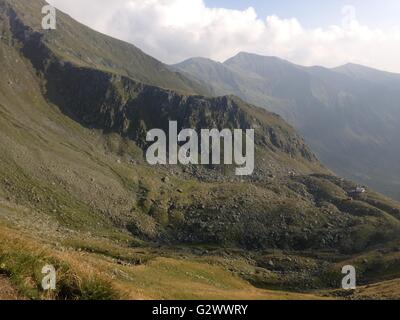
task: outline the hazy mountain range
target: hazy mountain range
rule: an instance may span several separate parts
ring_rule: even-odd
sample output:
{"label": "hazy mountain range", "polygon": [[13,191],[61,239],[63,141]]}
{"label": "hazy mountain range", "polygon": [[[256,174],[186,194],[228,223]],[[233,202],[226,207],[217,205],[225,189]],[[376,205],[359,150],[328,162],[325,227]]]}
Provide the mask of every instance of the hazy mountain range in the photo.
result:
{"label": "hazy mountain range", "polygon": [[400,75],[376,70],[358,65],[350,64],[333,69],[318,67],[302,67],[274,57],[267,57],[246,53],[241,53],[223,63],[201,58],[190,59],[172,67],[204,83],[214,95],[234,94],[249,102],[279,114],[297,128],[325,165],[339,174],[368,185],[390,196],[400,199]]}

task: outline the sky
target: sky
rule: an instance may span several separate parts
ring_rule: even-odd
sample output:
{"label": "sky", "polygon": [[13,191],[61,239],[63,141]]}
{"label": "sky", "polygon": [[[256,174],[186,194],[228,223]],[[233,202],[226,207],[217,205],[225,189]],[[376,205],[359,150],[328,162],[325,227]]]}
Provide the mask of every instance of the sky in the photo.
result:
{"label": "sky", "polygon": [[340,22],[340,17],[341,9],[347,5],[353,5],[357,10],[357,15],[360,21],[374,27],[389,27],[400,23],[400,0],[205,0],[206,5],[210,7],[221,7],[233,9],[244,9],[253,6],[260,17],[266,17],[269,15],[277,15],[284,18],[296,17],[305,27],[325,27]]}
{"label": "sky", "polygon": [[327,67],[333,67],[348,63],[357,63],[384,70],[400,73],[400,4],[400,0],[233,0],[59,0],[48,0],[52,5],[69,14],[74,18],[98,31],[131,43],[158,59],[169,64],[177,63],[192,57],[205,57],[222,62],[242,51],[271,56],[276,56],[303,65],[319,65]]}

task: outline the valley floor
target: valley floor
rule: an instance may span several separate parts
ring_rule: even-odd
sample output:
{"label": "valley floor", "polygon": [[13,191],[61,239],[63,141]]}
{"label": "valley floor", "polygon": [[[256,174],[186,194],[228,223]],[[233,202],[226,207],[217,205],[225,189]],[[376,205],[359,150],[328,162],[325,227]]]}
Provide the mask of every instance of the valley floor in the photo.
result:
{"label": "valley floor", "polygon": [[[400,298],[399,281],[395,280],[362,287],[350,296],[343,291],[311,291],[307,293],[290,292],[283,290],[273,290],[256,288],[243,278],[244,273],[252,273],[254,267],[247,261],[233,256],[194,254],[182,248],[173,249],[169,248],[146,246],[133,246],[123,241],[115,241],[72,232],[68,234],[60,233],[34,234],[23,226],[16,226],[5,218],[6,207],[2,207],[0,227],[0,299],[10,300],[21,299],[129,299],[133,300],[174,299],[203,299],[212,300],[216,299],[239,300],[304,300],[327,299],[379,299],[384,298],[393,299]],[[50,293],[43,292],[40,287],[42,277],[41,268],[46,264],[53,264],[57,271],[57,290]],[[16,210],[17,216],[21,213]]]}

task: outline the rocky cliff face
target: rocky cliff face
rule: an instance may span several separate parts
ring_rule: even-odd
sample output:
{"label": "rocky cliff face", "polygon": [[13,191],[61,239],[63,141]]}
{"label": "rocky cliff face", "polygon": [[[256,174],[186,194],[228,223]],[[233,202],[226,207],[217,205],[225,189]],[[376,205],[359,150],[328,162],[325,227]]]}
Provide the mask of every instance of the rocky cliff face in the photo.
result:
{"label": "rocky cliff face", "polygon": [[114,75],[95,70],[75,67],[69,64],[61,65],[57,63],[48,67],[45,73],[47,98],[68,114],[72,114],[78,121],[87,126],[104,130],[106,132],[114,132],[131,139],[141,146],[145,146],[145,134],[149,129],[160,128],[167,132],[169,120],[178,121],[178,129],[191,128],[198,130],[209,128],[227,129],[249,129],[254,128],[256,132],[256,144],[268,149],[272,152],[279,152],[289,157],[302,159],[316,165],[318,161],[299,135],[277,116],[255,108],[234,97],[208,98],[197,96],[187,96],[171,91],[138,83],[128,78]]}

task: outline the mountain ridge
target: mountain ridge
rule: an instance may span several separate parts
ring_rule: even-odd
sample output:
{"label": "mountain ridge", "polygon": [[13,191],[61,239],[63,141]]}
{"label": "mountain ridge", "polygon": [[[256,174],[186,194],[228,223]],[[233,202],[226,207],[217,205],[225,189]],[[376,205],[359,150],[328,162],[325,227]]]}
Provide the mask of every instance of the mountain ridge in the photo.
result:
{"label": "mountain ridge", "polygon": [[[47,3],[43,1],[34,1],[28,4],[17,0],[2,0],[2,5],[7,7],[14,12],[13,16],[16,17],[18,12],[18,18],[23,25],[30,29],[32,33],[42,37],[44,45],[50,46],[54,54],[58,55],[62,58],[82,66],[92,67],[122,75],[125,75],[145,83],[162,87],[169,87],[176,90],[187,93],[205,93],[203,88],[176,72],[171,72],[167,66],[154,58],[148,55],[138,48],[133,45],[123,41],[114,39],[91,29],[77,22],[71,23],[72,18],[58,10],[57,20],[58,26],[63,32],[54,32],[41,30],[41,16],[30,12],[41,12],[41,8]],[[86,42],[82,40],[90,34],[92,38]],[[69,50],[73,47],[74,51]]]}
{"label": "mountain ridge", "polygon": [[[399,111],[395,101],[400,101],[399,90],[400,86],[399,75],[352,64],[332,69],[321,67],[303,67],[278,58],[268,57],[246,53],[242,53],[217,66],[220,73],[228,77],[216,77],[211,70],[215,67],[210,61],[199,60],[195,63],[171,66],[172,68],[185,72],[198,80],[208,84],[215,95],[234,94],[249,102],[281,115],[287,121],[297,129],[306,139],[323,163],[339,174],[376,188],[382,192],[399,199],[398,187],[400,183],[400,176],[392,174],[397,171],[400,156],[397,137],[399,133],[395,120],[399,118]],[[205,68],[206,63],[208,72],[204,72]]]}

